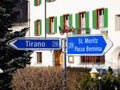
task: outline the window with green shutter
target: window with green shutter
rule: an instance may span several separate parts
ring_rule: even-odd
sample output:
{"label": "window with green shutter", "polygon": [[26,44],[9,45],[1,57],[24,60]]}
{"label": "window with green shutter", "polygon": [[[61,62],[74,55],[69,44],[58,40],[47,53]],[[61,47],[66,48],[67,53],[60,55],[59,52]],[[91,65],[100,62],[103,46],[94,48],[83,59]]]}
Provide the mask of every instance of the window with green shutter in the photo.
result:
{"label": "window with green shutter", "polygon": [[57,33],[57,17],[49,17],[48,19],[47,17],[46,24],[46,30],[47,34],[53,34]]}
{"label": "window with green shutter", "polygon": [[41,4],[42,0],[34,0],[34,6],[37,6]]}
{"label": "window with green shutter", "polygon": [[42,33],[42,21],[41,20],[38,20],[34,21],[34,35],[36,36],[40,36]]}
{"label": "window with green shutter", "polygon": [[108,26],[108,8],[98,8],[100,9],[93,10],[92,12],[92,16],[93,20],[92,18],[93,22],[93,28],[96,29],[103,28],[107,28]]}
{"label": "window with green shutter", "polygon": [[70,24],[69,15],[69,14],[64,14],[63,17],[63,28],[64,30],[67,26],[68,28]]}
{"label": "window with green shutter", "polygon": [[73,27],[73,23],[71,22],[73,22],[72,18],[72,14],[65,14],[62,16],[60,16],[60,26],[64,29],[66,25],[68,28],[72,28]]}
{"label": "window with green shutter", "polygon": [[77,30],[75,31],[77,35],[78,34],[89,34],[90,33],[89,26],[89,12],[78,12],[80,13],[76,13],[75,16],[75,26]]}
{"label": "window with green shutter", "polygon": [[71,32],[71,31],[73,28],[73,18],[72,14],[65,14],[61,16],[60,17],[60,28],[61,28],[63,33],[67,33]]}

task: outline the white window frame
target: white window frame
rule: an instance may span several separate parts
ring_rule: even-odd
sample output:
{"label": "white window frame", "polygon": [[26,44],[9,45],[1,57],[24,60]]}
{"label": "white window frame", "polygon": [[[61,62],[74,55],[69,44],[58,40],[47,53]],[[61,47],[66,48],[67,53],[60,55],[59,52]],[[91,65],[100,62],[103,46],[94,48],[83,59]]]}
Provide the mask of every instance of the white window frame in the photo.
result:
{"label": "white window frame", "polygon": [[69,26],[69,18],[68,20],[69,16],[70,15],[66,15],[65,18],[65,22],[66,26]]}
{"label": "white window frame", "polygon": [[50,24],[51,28],[50,26],[51,32],[50,30],[51,34],[54,33],[54,17],[52,17],[51,19],[50,17],[50,22],[51,26]]}
{"label": "white window frame", "polygon": [[98,28],[104,28],[104,8],[100,9],[97,10],[98,21],[97,19],[98,23],[97,21],[98,25]]}
{"label": "white window frame", "polygon": [[81,12],[79,13],[80,17],[80,21],[81,27],[80,26],[81,30],[81,34],[86,34],[86,21],[85,12]]}

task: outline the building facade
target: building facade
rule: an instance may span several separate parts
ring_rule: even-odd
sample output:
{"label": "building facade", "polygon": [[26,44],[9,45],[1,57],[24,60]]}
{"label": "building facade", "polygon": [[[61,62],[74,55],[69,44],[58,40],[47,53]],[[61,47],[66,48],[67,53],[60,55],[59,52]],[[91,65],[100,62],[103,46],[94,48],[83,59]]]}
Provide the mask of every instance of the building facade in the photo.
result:
{"label": "building facade", "polygon": [[[29,8],[29,4],[30,6],[29,0],[13,0],[16,6],[15,7],[13,10],[13,11],[16,15],[15,19],[16,17],[16,19],[12,28],[14,32],[15,31],[19,31],[24,28],[26,27],[30,27],[29,21],[30,21],[29,17],[30,18],[29,12],[30,14]],[[26,36],[30,36],[29,33],[29,31],[28,31]]]}
{"label": "building facade", "polygon": [[[109,1],[99,0],[71,0],[43,0],[31,0],[30,3],[30,20],[31,18],[30,25],[30,37],[43,37],[50,38],[52,37],[57,38],[61,38],[59,39],[65,38],[69,35],[94,35],[98,34],[102,35],[106,38],[111,40],[113,43],[113,45],[111,49],[107,51],[108,52],[103,55],[93,55],[89,56],[73,55],[66,55],[66,62],[68,67],[92,67],[94,66],[100,68],[106,68],[110,66],[115,69],[119,69],[120,63],[120,45],[119,41],[120,35],[120,11],[118,7],[119,7],[120,0],[112,1],[114,0]],[[62,66],[63,62],[62,57],[62,49],[58,50],[47,50],[45,51],[41,50],[35,51],[32,55],[31,66]]]}

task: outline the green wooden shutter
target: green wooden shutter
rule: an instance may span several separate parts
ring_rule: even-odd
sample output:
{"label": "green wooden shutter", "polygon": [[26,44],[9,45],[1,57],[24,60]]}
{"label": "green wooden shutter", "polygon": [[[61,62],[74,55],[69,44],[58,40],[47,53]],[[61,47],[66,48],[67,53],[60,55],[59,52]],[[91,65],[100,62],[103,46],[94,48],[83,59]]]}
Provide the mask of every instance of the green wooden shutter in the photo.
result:
{"label": "green wooden shutter", "polygon": [[96,10],[93,10],[92,13],[92,19],[93,23],[91,24],[93,24],[93,28],[96,29],[97,28],[96,17]]}
{"label": "green wooden shutter", "polygon": [[36,0],[34,0],[34,6],[36,6]]}
{"label": "green wooden shutter", "polygon": [[78,20],[79,21],[78,13],[76,13],[75,16],[75,26],[76,30],[75,28],[75,34],[79,33],[78,32],[79,24]]}
{"label": "green wooden shutter", "polygon": [[57,33],[57,17],[54,17],[54,33]]}
{"label": "green wooden shutter", "polygon": [[86,30],[86,34],[90,34],[89,25],[89,12],[86,12],[85,14],[85,18]]}
{"label": "green wooden shutter", "polygon": [[63,30],[63,16],[60,16],[60,26]]}
{"label": "green wooden shutter", "polygon": [[49,2],[49,0],[46,0],[46,2]]}
{"label": "green wooden shutter", "polygon": [[105,8],[104,11],[104,27],[107,28],[108,26],[108,8]]}
{"label": "green wooden shutter", "polygon": [[34,34],[36,37],[36,21],[34,21]]}
{"label": "green wooden shutter", "polygon": [[75,28],[79,28],[78,25],[78,13],[76,13],[75,16]]}
{"label": "green wooden shutter", "polygon": [[69,27],[72,28],[73,27],[72,24],[73,20],[72,19],[72,14],[70,14],[69,17]]}
{"label": "green wooden shutter", "polygon": [[48,35],[49,31],[49,18],[46,18],[46,32]]}
{"label": "green wooden shutter", "polygon": [[42,35],[42,20],[41,19],[39,24],[40,26],[40,35]]}
{"label": "green wooden shutter", "polygon": [[[36,20],[35,22],[34,20],[34,34],[36,37],[39,32],[40,34],[39,35],[43,34],[42,33],[42,21],[40,19],[39,22]],[[41,26],[37,27],[37,22],[38,23],[40,23],[38,25],[39,25]],[[37,28],[38,28],[38,30],[40,31],[37,31]],[[38,32],[38,33],[37,34],[37,32]]]}
{"label": "green wooden shutter", "polygon": [[39,6],[42,2],[42,0],[39,0]]}

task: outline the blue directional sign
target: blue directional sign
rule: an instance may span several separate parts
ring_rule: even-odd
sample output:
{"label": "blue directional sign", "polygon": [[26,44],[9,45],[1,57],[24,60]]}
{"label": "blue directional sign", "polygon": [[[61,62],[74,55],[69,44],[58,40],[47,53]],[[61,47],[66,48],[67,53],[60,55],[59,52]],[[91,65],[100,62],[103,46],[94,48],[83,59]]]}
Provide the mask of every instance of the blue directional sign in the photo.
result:
{"label": "blue directional sign", "polygon": [[[104,53],[106,50],[107,52],[108,47],[107,49],[105,49],[106,47],[108,43],[108,41],[101,35],[90,35],[92,36],[88,35],[89,36],[85,35],[83,36],[68,36],[67,39],[67,54],[71,54],[84,55],[100,55]],[[111,44],[113,43],[109,43],[112,45],[109,45],[108,44],[109,48],[113,45]]]}
{"label": "blue directional sign", "polygon": [[10,41],[8,44],[14,48],[18,49],[19,50],[27,50],[25,49],[30,50],[37,50],[44,49],[42,50],[46,49],[44,50],[48,49],[46,50],[56,49],[60,49],[60,40],[57,38],[48,38],[50,39],[46,38],[17,38],[17,39]]}

